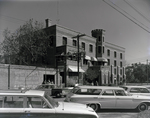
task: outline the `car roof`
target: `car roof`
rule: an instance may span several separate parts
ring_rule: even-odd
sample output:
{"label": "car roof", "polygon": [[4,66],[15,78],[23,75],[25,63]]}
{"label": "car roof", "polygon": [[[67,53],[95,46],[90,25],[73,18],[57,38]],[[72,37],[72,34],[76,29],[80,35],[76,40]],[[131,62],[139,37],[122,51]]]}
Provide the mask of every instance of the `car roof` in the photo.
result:
{"label": "car roof", "polygon": [[121,87],[133,88],[147,88],[144,86],[123,86]]}
{"label": "car roof", "polygon": [[98,89],[116,89],[119,90],[117,89],[124,90],[123,88],[111,86],[76,86],[80,88],[85,88]]}
{"label": "car roof", "polygon": [[48,84],[41,84],[37,86],[46,85],[56,85],[54,84],[46,83]]}
{"label": "car roof", "polygon": [[44,91],[36,90],[17,90],[13,89],[3,90],[1,88],[0,93],[0,95],[23,95],[32,96],[30,95],[35,96],[44,96],[45,91],[44,93]]}

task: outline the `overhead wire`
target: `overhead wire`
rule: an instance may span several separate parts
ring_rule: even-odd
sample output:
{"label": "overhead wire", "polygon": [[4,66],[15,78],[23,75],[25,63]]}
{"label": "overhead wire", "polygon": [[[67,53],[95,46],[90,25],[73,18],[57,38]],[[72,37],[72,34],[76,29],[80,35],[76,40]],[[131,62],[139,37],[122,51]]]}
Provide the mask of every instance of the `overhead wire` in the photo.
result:
{"label": "overhead wire", "polygon": [[129,4],[129,0],[127,3],[127,0],[124,0],[125,4],[126,3],[132,8],[140,15],[146,20],[150,23],[150,20],[146,17],[142,14],[144,13],[141,13],[138,9],[137,11],[137,7],[136,9],[133,5],[132,6],[130,2]]}
{"label": "overhead wire", "polygon": [[[133,21],[136,20],[137,21],[133,16],[132,18],[128,17],[126,14],[128,14],[129,15],[126,11],[123,10],[126,14],[123,13],[124,13],[119,10],[116,7],[118,7],[119,8],[117,5],[110,1],[113,5],[110,4],[111,4],[105,1],[105,0],[103,0],[107,4],[114,9],[130,20],[131,21],[135,24],[147,32],[150,33],[150,31],[145,28],[139,24],[137,22]],[[116,7],[112,6],[115,5]],[[143,23],[140,22],[142,25]],[[122,9],[120,8],[122,10]],[[131,16],[131,15],[130,15]],[[133,19],[132,19],[133,18]],[[134,20],[133,19],[134,19]],[[139,21],[138,21],[139,22]],[[146,27],[147,27],[147,26]]]}
{"label": "overhead wire", "polygon": [[21,19],[9,16],[2,14],[0,14],[1,15],[5,17],[17,20],[24,22],[26,22],[26,21]]}

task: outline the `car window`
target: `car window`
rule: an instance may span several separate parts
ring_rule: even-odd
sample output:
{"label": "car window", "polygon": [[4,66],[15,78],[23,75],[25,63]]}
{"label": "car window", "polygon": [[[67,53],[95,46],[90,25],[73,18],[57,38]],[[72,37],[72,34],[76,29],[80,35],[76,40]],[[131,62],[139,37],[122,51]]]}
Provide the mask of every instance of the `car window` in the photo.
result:
{"label": "car window", "polygon": [[23,108],[23,97],[19,96],[3,96],[4,104],[4,106],[2,107],[7,108]]}
{"label": "car window", "polygon": [[81,88],[78,87],[74,87],[70,92],[72,93],[76,93],[77,90]]}
{"label": "car window", "polygon": [[99,95],[101,91],[101,89],[93,89],[81,88],[82,89],[78,89],[75,93],[76,94],[89,95]]}
{"label": "car window", "polygon": [[140,89],[138,88],[131,88],[130,91],[130,93],[140,93]]}
{"label": "car window", "polygon": [[121,89],[122,88],[126,91],[128,90],[128,87],[123,87],[121,85]]}
{"label": "car window", "polygon": [[58,107],[58,105],[59,105],[57,101],[56,101],[50,96],[46,94],[44,96],[49,102],[53,107]]}
{"label": "car window", "polygon": [[105,91],[101,94],[104,96],[114,96],[114,94],[113,90],[103,90]]}
{"label": "car window", "polygon": [[3,104],[3,98],[4,97],[0,96],[0,108],[2,108]]}
{"label": "car window", "polygon": [[28,108],[49,108],[48,104],[40,97],[27,97],[27,100]]}
{"label": "car window", "polygon": [[125,92],[122,90],[115,90],[116,97],[117,96],[126,96]]}
{"label": "car window", "polygon": [[150,93],[150,91],[145,88],[140,88],[140,93]]}

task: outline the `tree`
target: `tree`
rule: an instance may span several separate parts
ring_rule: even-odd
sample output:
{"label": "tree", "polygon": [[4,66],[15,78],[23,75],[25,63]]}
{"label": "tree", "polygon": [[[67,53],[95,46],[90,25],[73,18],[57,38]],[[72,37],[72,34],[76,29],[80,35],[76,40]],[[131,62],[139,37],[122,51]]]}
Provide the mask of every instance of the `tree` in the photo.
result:
{"label": "tree", "polygon": [[150,66],[150,65],[143,64],[139,63],[140,64],[134,63],[136,64],[132,64],[132,66],[130,66],[126,67],[126,79],[127,83],[143,83],[147,81],[147,75],[149,78],[150,74],[150,71],[148,71],[147,72],[147,68],[149,70]]}
{"label": "tree", "polygon": [[99,68],[88,68],[85,73],[86,80],[90,83],[94,82],[99,76]]}
{"label": "tree", "polygon": [[48,49],[51,45],[50,35],[43,29],[43,24],[37,21],[33,21],[33,19],[31,19],[28,21],[22,26],[15,31],[15,33],[11,33],[7,28],[3,33],[4,37],[4,41],[2,43],[2,49],[5,56],[9,56],[12,64],[19,64],[30,65],[34,65],[38,63],[41,61],[43,61],[39,63],[45,64],[46,62],[46,57]]}

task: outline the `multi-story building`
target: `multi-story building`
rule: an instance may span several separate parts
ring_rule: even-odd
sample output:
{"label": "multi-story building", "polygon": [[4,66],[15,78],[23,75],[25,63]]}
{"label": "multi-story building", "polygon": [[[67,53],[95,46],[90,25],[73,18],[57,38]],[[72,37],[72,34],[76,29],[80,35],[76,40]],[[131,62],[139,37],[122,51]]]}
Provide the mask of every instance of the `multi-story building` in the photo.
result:
{"label": "multi-story building", "polygon": [[[125,48],[109,43],[105,41],[105,30],[101,29],[92,30],[91,34],[92,36],[85,35],[85,36],[80,37],[81,33],[65,27],[58,25],[56,25],[48,26],[48,18],[46,21],[46,26],[45,30],[50,34],[51,45],[51,49],[49,49],[49,57],[48,55],[49,62],[48,64],[57,69],[57,72],[59,72],[62,78],[56,78],[55,81],[56,85],[60,79],[62,83],[64,83],[65,86],[72,85],[79,82],[83,84],[85,80],[95,79],[99,85],[110,84],[119,84],[120,82],[125,80]],[[79,46],[78,48],[78,44],[79,42]],[[79,38],[76,37],[79,36]]]}

